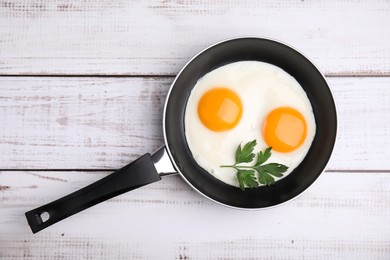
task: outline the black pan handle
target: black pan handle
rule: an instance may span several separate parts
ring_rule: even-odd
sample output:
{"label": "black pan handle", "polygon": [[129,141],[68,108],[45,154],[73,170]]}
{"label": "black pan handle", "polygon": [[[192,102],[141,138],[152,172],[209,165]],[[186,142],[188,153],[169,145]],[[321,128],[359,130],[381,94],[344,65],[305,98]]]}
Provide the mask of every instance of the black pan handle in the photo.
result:
{"label": "black pan handle", "polygon": [[[118,195],[137,188],[160,180],[161,178],[157,171],[151,158],[150,154],[145,154],[138,159],[111,174],[96,182],[77,191],[57,200],[32,210],[25,213],[28,223],[34,233],[38,232],[43,229],[68,217],[92,206]],[[42,217],[48,214],[48,220]]]}

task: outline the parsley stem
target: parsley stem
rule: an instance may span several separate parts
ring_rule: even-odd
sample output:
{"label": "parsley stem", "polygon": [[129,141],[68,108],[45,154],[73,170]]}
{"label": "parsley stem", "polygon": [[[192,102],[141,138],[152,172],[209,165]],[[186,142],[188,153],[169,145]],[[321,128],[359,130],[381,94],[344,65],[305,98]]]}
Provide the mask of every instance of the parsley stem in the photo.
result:
{"label": "parsley stem", "polygon": [[240,168],[254,169],[253,168],[253,166],[241,166],[234,164],[236,165],[222,165],[219,167],[224,168],[234,168],[238,170]]}

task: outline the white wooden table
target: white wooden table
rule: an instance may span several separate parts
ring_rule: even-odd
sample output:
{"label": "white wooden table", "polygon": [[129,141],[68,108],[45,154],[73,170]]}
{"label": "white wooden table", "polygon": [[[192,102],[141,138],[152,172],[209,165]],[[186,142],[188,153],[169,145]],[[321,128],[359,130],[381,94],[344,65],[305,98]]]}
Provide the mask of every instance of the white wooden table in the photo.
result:
{"label": "white wooden table", "polygon": [[[0,0],[0,259],[330,259],[390,259],[390,1],[384,1],[180,1],[106,1]],[[325,74],[335,97],[339,118],[339,132],[333,156],[325,172],[303,195],[284,205],[272,209],[250,212],[231,209],[215,204],[192,190],[179,176],[165,177],[162,181],[114,198],[69,218],[33,236],[24,216],[24,212],[63,196],[103,177],[145,153],[153,151],[163,144],[162,129],[162,109],[168,89],[176,73],[196,53],[211,44],[227,38],[248,35],[270,37],[286,42],[309,56]]]}

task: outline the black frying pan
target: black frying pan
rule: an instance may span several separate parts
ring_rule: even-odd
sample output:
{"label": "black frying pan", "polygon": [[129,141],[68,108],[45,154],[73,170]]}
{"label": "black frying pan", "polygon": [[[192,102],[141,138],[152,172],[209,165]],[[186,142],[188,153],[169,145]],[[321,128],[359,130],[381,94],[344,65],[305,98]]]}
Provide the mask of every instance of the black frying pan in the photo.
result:
{"label": "black frying pan", "polygon": [[[250,209],[256,209],[274,206],[290,200],[306,190],[319,176],[323,171],[330,157],[335,143],[337,127],[337,119],[334,101],[326,81],[317,68],[302,54],[290,47],[274,40],[253,37],[233,39],[221,42],[206,49],[197,55],[183,68],[174,81],[169,91],[165,106],[163,125],[165,145],[153,154],[146,154],[121,169],[86,187],[60,199],[25,213],[33,234],[63,219],[98,203],[128,191],[159,180],[166,174],[179,173],[189,185],[206,197],[218,203],[235,208]],[[198,79],[215,68],[234,62],[245,60],[252,60],[270,63],[283,69],[297,80],[305,91],[311,103],[316,121],[316,133],[312,144],[305,158],[297,168],[287,176],[271,186],[261,186],[257,188],[243,191],[238,188],[225,184],[209,174],[195,162],[186,142],[184,124],[184,118],[186,103],[192,89]],[[47,219],[42,218],[44,214],[48,215]]]}

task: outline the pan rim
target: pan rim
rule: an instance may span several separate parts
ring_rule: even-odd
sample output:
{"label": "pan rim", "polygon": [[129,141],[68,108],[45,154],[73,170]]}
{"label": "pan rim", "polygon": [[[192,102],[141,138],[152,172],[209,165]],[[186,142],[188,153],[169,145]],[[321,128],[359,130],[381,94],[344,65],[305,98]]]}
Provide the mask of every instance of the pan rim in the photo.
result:
{"label": "pan rim", "polygon": [[[222,206],[234,209],[250,211],[266,210],[280,206],[289,202],[299,197],[318,181],[319,177],[324,173],[329,163],[335,147],[338,134],[338,130],[339,126],[338,121],[338,111],[334,96],[329,86],[330,86],[323,73],[316,64],[303,53],[292,46],[282,41],[270,37],[250,36],[243,36],[239,37],[234,37],[225,39],[217,42],[203,49],[193,56],[181,69],[177,74],[168,91],[165,102],[163,112],[163,133],[166,149],[173,165],[177,172],[192,189],[206,198]],[[178,79],[185,69],[199,56],[206,51],[216,46],[231,41],[238,40],[242,40],[244,39],[253,39],[269,41],[286,46],[296,52],[308,61],[318,72],[326,84],[328,88],[331,99],[332,99],[335,111],[335,130],[333,142],[329,157],[322,170],[314,181],[306,188],[298,194],[284,201],[274,205],[262,207],[240,207],[226,204],[211,197],[202,192],[191,183],[182,172],[176,163],[169,144],[167,134],[167,125],[166,121],[167,115],[167,109],[171,94]]]}

